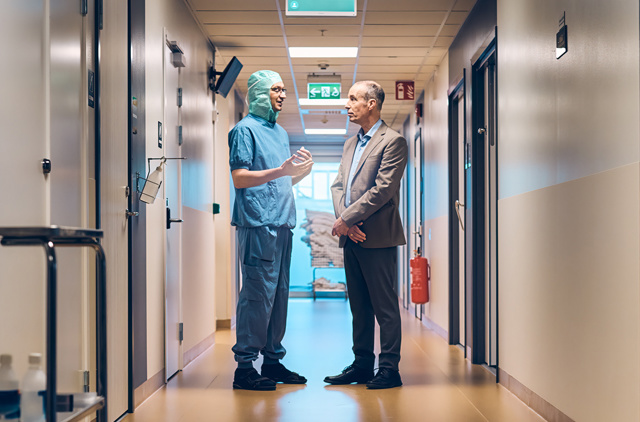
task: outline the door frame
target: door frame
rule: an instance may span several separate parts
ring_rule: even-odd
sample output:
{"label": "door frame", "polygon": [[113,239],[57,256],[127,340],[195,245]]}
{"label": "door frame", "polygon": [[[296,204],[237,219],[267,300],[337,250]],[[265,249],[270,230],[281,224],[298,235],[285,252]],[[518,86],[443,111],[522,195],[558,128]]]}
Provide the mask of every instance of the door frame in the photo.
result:
{"label": "door frame", "polygon": [[[404,227],[406,240],[406,244],[404,246],[406,253],[404,254],[405,258],[403,284],[403,307],[408,310],[411,304],[410,295],[410,285],[411,275],[410,271],[411,247],[411,195],[410,191],[411,181],[411,173],[409,169],[409,165],[407,165],[404,170],[404,174],[402,186],[404,199],[404,201],[400,200],[404,207],[402,211],[404,216]],[[408,116],[403,124],[403,133],[409,149],[411,148],[409,140],[410,138],[410,116]]]}
{"label": "door frame", "polygon": [[[135,391],[148,380],[147,363],[147,255],[146,206],[141,206],[140,196],[147,174],[146,143],[146,124],[145,35],[145,1],[129,0],[129,44],[130,48],[129,61],[129,92],[128,96],[129,120],[128,153],[129,158],[128,175],[130,191],[128,209],[136,214],[129,218],[129,254],[128,258],[129,280],[129,399],[128,407],[131,414],[136,408]],[[138,104],[133,103],[134,96]]]}
{"label": "door frame", "polygon": [[[449,143],[448,147],[449,165],[449,203],[448,207],[449,223],[449,339],[449,345],[456,345],[461,343],[460,320],[465,317],[461,315],[460,298],[460,276],[464,277],[464,274],[460,274],[460,246],[459,242],[460,234],[460,225],[455,205],[456,200],[460,200],[459,183],[459,156],[460,152],[458,147],[460,134],[458,130],[459,126],[459,109],[460,97],[462,97],[463,109],[466,111],[466,94],[465,90],[466,70],[464,68],[462,78],[448,94],[448,127]],[[467,128],[465,111],[463,118],[463,128]],[[464,143],[466,146],[466,130],[463,130]],[[465,288],[465,304],[467,302]],[[463,200],[466,193],[462,192]]]}
{"label": "door frame", "polygon": [[[412,235],[417,235],[418,239],[415,243],[419,255],[424,256],[424,235],[423,231],[424,221],[424,165],[423,161],[424,155],[422,131],[422,126],[417,126],[414,136],[413,149],[413,157],[415,185],[410,187],[414,193],[419,189],[419,196],[414,202],[414,209],[415,225],[416,231]],[[421,321],[424,313],[424,304],[414,304],[414,316]],[[417,154],[417,148],[419,145],[419,154]]]}
{"label": "door frame", "polygon": [[[477,128],[484,127],[485,117],[484,67],[491,61],[497,62],[497,36],[492,40],[472,66],[472,73],[471,146],[470,169],[471,183],[467,190],[467,206],[466,213],[471,213],[467,220],[466,234],[467,248],[472,248],[467,257],[467,264],[471,266],[466,275],[471,276],[470,286],[471,290],[471,300],[467,302],[467,307],[471,314],[471,338],[469,342],[471,347],[471,362],[475,364],[483,364],[487,361],[485,353],[487,338],[487,333],[485,321],[487,309],[485,303],[486,298],[485,259],[486,255],[485,210],[485,135],[478,133]],[[494,109],[497,110],[497,104],[494,103]],[[497,114],[493,121],[497,123]],[[493,129],[497,140],[497,132]]]}
{"label": "door frame", "polygon": [[[182,152],[181,143],[178,139],[178,127],[181,123],[181,111],[176,99],[177,92],[167,92],[167,69],[174,69],[177,74],[177,89],[181,88],[181,76],[180,67],[170,63],[172,53],[169,43],[176,40],[171,38],[168,29],[164,26],[163,31],[163,102],[162,106],[163,156],[168,160],[174,160],[169,164],[176,167],[175,174],[177,178],[176,185],[176,203],[169,203],[170,183],[167,179],[174,170],[166,167],[162,173],[163,179],[162,187],[163,199],[166,211],[166,229],[164,233],[164,262],[165,266],[164,279],[164,290],[165,298],[164,302],[165,320],[164,334],[165,354],[164,358],[165,368],[165,381],[167,382],[184,368],[184,357],[182,333],[181,327],[183,323],[182,290],[182,232],[181,225],[170,227],[173,224],[182,222],[182,187],[181,168]],[[171,228],[179,232],[176,237],[178,251],[177,266],[175,270],[177,277],[175,288],[177,297],[169,297],[169,276],[170,260],[168,251],[170,232]],[[171,372],[169,361],[170,357],[169,348],[170,335],[177,335],[177,367],[175,372]],[[177,107],[176,116],[176,125],[173,129],[168,123],[168,108],[171,103]],[[177,324],[175,332],[169,324],[170,310],[170,300],[172,300],[177,314]],[[171,142],[176,142],[176,157],[170,151]],[[173,216],[179,217],[169,220],[169,211],[172,207],[174,211]],[[169,136],[169,131],[175,129],[173,136]]]}

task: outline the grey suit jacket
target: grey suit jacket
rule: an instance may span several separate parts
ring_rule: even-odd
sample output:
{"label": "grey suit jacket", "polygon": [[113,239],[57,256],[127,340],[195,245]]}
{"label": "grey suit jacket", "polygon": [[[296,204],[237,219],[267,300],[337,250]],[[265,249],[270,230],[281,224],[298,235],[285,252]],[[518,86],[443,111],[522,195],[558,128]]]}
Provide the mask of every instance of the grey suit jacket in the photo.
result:
{"label": "grey suit jacket", "polygon": [[[354,152],[357,145],[357,136],[351,137],[345,142],[342,158],[337,176],[331,187],[333,203],[336,217],[342,216],[348,227],[363,221],[361,228],[367,239],[359,245],[365,248],[382,248],[406,244],[403,227],[398,208],[400,183],[408,160],[408,146],[406,140],[383,122],[369,142],[362,155],[352,182],[350,192],[345,192]],[[350,207],[345,206],[345,194],[350,194]],[[340,247],[344,246],[347,236],[340,236]]]}

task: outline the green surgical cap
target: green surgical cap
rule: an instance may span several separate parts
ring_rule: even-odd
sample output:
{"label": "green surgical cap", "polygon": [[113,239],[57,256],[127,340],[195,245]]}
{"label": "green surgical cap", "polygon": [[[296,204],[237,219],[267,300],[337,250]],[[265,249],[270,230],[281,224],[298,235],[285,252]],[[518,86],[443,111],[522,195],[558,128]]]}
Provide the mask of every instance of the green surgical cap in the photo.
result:
{"label": "green surgical cap", "polygon": [[274,111],[271,104],[270,89],[276,83],[283,82],[279,74],[270,70],[261,70],[254,73],[249,77],[248,84],[248,92],[249,112],[270,122],[274,123],[278,116],[279,112]]}

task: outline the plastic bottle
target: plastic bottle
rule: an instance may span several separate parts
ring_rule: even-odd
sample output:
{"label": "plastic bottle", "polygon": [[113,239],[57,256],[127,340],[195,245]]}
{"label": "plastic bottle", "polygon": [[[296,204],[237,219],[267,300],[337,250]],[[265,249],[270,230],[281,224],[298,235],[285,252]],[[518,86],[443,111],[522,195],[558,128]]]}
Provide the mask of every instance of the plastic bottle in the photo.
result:
{"label": "plastic bottle", "polygon": [[44,407],[44,398],[46,387],[46,376],[41,366],[42,358],[41,354],[37,353],[33,353],[29,355],[29,367],[22,381],[21,390],[22,395],[21,402],[21,422],[45,422]]}
{"label": "plastic bottle", "polygon": [[12,368],[12,355],[4,354],[0,356],[0,420],[4,419],[11,420],[17,420],[19,416],[20,404],[19,382]]}

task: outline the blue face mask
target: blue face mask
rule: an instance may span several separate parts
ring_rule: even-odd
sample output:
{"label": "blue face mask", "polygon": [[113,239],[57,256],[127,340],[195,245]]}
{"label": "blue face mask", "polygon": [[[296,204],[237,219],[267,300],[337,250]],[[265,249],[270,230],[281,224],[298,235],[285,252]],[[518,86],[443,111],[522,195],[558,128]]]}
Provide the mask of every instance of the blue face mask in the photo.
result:
{"label": "blue face mask", "polygon": [[274,124],[278,116],[279,112],[274,111],[271,102],[270,92],[273,85],[283,81],[278,73],[268,70],[261,70],[254,73],[249,77],[248,84],[248,92],[249,112]]}

